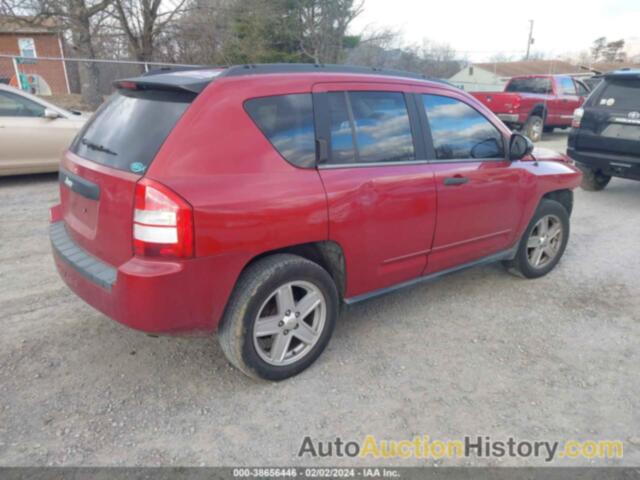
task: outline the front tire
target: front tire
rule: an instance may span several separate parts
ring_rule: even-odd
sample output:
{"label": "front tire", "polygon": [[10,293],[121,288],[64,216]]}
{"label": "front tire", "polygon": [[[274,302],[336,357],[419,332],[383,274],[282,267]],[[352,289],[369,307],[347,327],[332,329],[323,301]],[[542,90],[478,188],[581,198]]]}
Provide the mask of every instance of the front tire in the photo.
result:
{"label": "front tire", "polygon": [[331,276],[319,265],[296,255],[277,254],[258,260],[247,268],[241,275],[229,301],[219,328],[219,342],[229,362],[250,377],[271,380],[282,380],[300,373],[314,362],[326,347],[332,335],[338,314],[338,293]]}
{"label": "front tire", "polygon": [[570,230],[569,214],[562,204],[548,199],[543,199],[537,209],[521,240],[514,259],[504,263],[511,273],[527,278],[537,278],[545,275],[555,268],[565,251],[569,236]]}
{"label": "front tire", "polygon": [[601,191],[607,186],[610,181],[612,177],[607,175],[602,174],[600,171],[592,169],[588,167],[579,166],[579,167],[583,174],[581,186],[583,190],[590,191]]}

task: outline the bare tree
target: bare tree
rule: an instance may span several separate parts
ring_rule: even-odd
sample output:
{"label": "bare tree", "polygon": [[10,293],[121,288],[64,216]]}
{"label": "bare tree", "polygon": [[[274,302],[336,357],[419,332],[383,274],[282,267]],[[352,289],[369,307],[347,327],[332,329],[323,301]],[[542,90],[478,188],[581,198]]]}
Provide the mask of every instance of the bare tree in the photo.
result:
{"label": "bare tree", "polygon": [[127,38],[131,55],[137,60],[142,62],[152,60],[157,39],[177,17],[184,13],[187,0],[114,0],[115,14],[119,26]]}
{"label": "bare tree", "polygon": [[594,62],[602,61],[607,62],[624,62],[626,59],[626,53],[624,52],[625,42],[624,40],[620,40],[608,42],[606,37],[600,37],[594,41],[591,51]]}
{"label": "bare tree", "polygon": [[[91,59],[96,57],[95,53],[94,34],[112,0],[2,0],[2,11],[23,22],[32,23],[38,23],[46,19],[54,19],[60,28],[70,32],[71,46],[77,57]],[[103,102],[98,89],[98,68],[95,62],[79,62],[79,70],[82,96],[84,103],[94,108]]]}
{"label": "bare tree", "polygon": [[299,24],[298,38],[300,50],[305,55],[316,63],[338,63],[343,53],[344,43],[348,28],[352,22],[363,10],[363,0],[356,2],[352,0],[297,0],[296,4]]}

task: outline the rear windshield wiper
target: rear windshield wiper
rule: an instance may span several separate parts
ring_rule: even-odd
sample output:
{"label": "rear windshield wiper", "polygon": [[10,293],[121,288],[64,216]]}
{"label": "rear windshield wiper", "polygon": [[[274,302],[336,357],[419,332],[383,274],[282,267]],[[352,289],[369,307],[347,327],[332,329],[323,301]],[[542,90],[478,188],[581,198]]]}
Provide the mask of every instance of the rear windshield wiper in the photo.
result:
{"label": "rear windshield wiper", "polygon": [[104,146],[91,141],[86,138],[82,138],[81,143],[87,147],[93,150],[99,151],[107,154],[117,156],[117,153]]}

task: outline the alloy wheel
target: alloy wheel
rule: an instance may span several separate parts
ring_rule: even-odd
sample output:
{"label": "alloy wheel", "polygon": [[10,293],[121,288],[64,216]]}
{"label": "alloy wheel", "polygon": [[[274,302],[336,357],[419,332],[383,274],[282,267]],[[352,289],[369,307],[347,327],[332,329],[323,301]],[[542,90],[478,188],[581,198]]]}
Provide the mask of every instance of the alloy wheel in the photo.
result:
{"label": "alloy wheel", "polygon": [[325,324],[327,312],[326,300],[319,288],[310,282],[302,281],[295,281],[284,284],[270,294],[259,310],[253,329],[253,338],[254,346],[260,358],[271,365],[280,366],[289,365],[298,361],[309,353],[320,338]]}
{"label": "alloy wheel", "polygon": [[531,267],[538,269],[543,268],[555,259],[561,247],[564,233],[561,221],[556,215],[546,215],[539,219],[532,230],[527,242],[527,258]]}

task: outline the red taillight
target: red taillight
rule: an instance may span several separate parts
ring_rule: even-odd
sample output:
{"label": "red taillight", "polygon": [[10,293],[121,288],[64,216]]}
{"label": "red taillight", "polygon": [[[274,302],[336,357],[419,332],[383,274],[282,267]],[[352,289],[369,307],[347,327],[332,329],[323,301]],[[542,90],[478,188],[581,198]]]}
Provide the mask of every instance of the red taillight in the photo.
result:
{"label": "red taillight", "polygon": [[135,82],[129,81],[117,81],[115,84],[116,88],[120,89],[133,90],[137,90],[138,86]]}
{"label": "red taillight", "polygon": [[193,208],[187,202],[174,192],[163,185],[148,179],[144,178],[136,184],[133,234],[134,254],[144,256],[178,257],[183,258],[192,257],[194,253]]}

